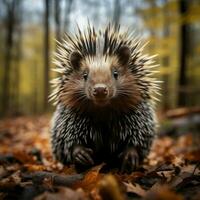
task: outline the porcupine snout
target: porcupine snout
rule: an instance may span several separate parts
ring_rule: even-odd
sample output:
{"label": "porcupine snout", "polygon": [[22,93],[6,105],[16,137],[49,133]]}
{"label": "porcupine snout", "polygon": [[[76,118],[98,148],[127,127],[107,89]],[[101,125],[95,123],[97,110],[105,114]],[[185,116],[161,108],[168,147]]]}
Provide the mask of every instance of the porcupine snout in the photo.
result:
{"label": "porcupine snout", "polygon": [[95,84],[93,88],[93,96],[97,99],[103,99],[107,98],[108,94],[108,87],[104,84]]}

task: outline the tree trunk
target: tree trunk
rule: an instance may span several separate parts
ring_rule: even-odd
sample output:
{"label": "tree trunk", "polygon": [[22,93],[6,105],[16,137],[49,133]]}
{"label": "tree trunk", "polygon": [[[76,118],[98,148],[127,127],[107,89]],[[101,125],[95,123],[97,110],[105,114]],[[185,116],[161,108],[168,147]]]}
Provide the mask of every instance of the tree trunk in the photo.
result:
{"label": "tree trunk", "polygon": [[[168,110],[170,105],[169,92],[169,74],[164,74],[162,80],[163,78],[163,108],[164,110]],[[168,13],[169,13],[167,5],[168,4],[168,0],[164,0],[163,3],[164,8],[163,11],[164,16],[163,33],[163,38],[166,39],[169,37],[170,27],[169,28]],[[164,62],[163,63],[165,68],[169,68],[169,55],[165,55],[164,60]]]}
{"label": "tree trunk", "polygon": [[49,16],[50,4],[50,0],[44,0],[45,6],[44,26],[44,100],[43,104],[44,102],[43,108],[44,106],[44,111],[47,111],[48,106],[48,102],[49,86]]}
{"label": "tree trunk", "polygon": [[[180,32],[180,59],[179,84],[179,90],[178,105],[181,106],[185,106],[186,104],[186,94],[184,90],[184,88],[187,84],[186,69],[186,62],[188,47],[188,25],[184,22],[182,25],[181,23]],[[180,15],[182,20],[185,15],[186,15],[188,8],[188,1],[186,0],[180,0]]]}
{"label": "tree trunk", "polygon": [[17,3],[18,4],[17,7],[18,12],[17,13],[17,28],[16,30],[17,34],[16,51],[15,71],[14,84],[14,110],[15,114],[19,114],[20,112],[19,100],[20,92],[20,65],[22,53],[22,27],[23,13],[23,9],[22,0],[18,0]]}
{"label": "tree trunk", "polygon": [[37,77],[38,72],[37,74],[37,70],[38,66],[37,68],[37,63],[36,59],[33,60],[32,71],[33,72],[32,76],[33,92],[32,103],[33,107],[32,105],[32,110],[33,114],[37,114],[38,113],[37,102],[38,95],[37,88],[38,78],[37,80],[38,75]]}
{"label": "tree trunk", "polygon": [[60,21],[61,11],[60,6],[61,0],[54,0],[55,6],[55,20],[56,34],[56,40],[60,41],[61,34],[61,30]]}
{"label": "tree trunk", "polygon": [[10,3],[5,1],[5,3],[7,7],[6,27],[7,28],[6,32],[5,47],[5,54],[4,67],[5,67],[4,71],[3,90],[3,100],[2,105],[3,105],[2,109],[2,113],[6,115],[9,111],[10,95],[9,97],[10,91],[9,93],[10,83],[10,77],[11,65],[11,61],[13,45],[13,40],[14,24],[15,22],[14,17],[16,2],[17,1],[13,0]]}

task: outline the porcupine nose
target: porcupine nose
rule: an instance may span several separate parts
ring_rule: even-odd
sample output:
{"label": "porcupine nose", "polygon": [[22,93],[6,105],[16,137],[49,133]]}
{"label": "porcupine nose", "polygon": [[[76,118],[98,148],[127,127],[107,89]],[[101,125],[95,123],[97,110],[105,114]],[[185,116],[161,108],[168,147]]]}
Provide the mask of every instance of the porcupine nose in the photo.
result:
{"label": "porcupine nose", "polygon": [[104,84],[96,84],[93,89],[93,95],[97,98],[101,98],[99,99],[104,98],[108,95],[108,89],[106,85]]}

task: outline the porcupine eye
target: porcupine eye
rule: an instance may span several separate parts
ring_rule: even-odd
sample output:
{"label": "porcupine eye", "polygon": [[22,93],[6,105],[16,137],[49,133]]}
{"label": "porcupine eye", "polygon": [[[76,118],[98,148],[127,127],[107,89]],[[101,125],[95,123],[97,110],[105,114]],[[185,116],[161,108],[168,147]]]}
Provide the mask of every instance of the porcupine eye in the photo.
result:
{"label": "porcupine eye", "polygon": [[116,80],[118,77],[118,73],[115,69],[113,72],[113,75]]}
{"label": "porcupine eye", "polygon": [[84,80],[87,80],[88,74],[87,72],[84,72],[83,75]]}

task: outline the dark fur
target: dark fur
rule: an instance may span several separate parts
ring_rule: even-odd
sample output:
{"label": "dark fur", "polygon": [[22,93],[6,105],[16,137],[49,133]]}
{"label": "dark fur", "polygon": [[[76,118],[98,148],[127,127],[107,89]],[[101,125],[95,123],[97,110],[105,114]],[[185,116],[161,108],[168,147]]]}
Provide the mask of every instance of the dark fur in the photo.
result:
{"label": "dark fur", "polygon": [[146,157],[149,151],[152,141],[154,137],[155,123],[152,109],[150,104],[145,102],[141,102],[134,111],[132,111],[125,113],[118,112],[109,113],[105,110],[97,110],[97,112],[85,114],[71,110],[62,105],[58,106],[53,118],[52,137],[52,143],[53,151],[55,158],[64,163],[73,163],[72,154],[73,146],[78,144],[90,148],[94,151],[94,156],[93,158],[96,164],[105,161],[111,161],[117,159],[120,153],[127,149],[127,147],[133,146],[137,147],[141,162]]}

